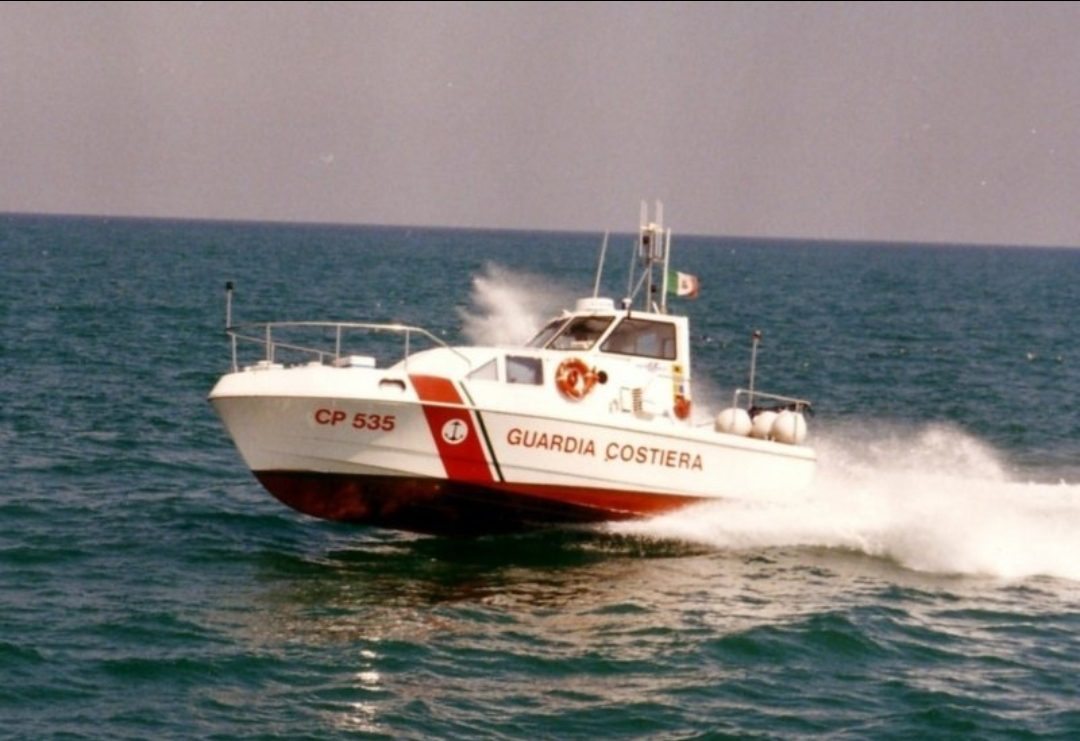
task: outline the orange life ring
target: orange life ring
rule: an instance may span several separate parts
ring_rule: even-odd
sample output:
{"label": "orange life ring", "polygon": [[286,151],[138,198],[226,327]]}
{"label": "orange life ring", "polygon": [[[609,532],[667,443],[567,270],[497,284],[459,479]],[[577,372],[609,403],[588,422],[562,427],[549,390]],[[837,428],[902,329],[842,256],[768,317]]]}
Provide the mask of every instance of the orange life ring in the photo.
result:
{"label": "orange life ring", "polygon": [[561,393],[570,399],[576,401],[585,397],[596,383],[598,379],[596,372],[588,367],[586,363],[579,358],[568,358],[561,362],[557,369],[555,379],[557,387]]}

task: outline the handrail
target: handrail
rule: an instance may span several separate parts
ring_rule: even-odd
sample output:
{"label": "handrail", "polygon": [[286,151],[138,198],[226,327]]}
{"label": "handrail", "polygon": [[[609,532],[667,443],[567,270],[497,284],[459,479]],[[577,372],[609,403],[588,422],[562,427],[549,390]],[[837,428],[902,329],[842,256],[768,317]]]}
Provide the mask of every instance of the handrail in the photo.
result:
{"label": "handrail", "polygon": [[741,396],[747,396],[748,406],[752,406],[756,398],[762,398],[787,404],[792,406],[794,411],[801,412],[811,408],[811,402],[804,399],[762,392],[757,390],[751,390],[738,388],[734,391],[732,407],[739,408],[739,400]]}
{"label": "handrail", "polygon": [[[239,369],[237,345],[237,340],[263,345],[266,351],[265,360],[272,363],[277,347],[313,356],[322,364],[328,356],[338,361],[342,356],[342,335],[344,330],[366,330],[378,332],[390,332],[404,335],[404,360],[407,365],[411,350],[411,335],[416,334],[450,351],[460,358],[471,368],[472,364],[468,357],[425,329],[411,325],[356,322],[288,321],[284,322],[253,322],[228,326],[225,331],[231,339],[232,368],[235,373]],[[334,328],[334,351],[279,341],[274,340],[274,331],[289,328]],[[245,332],[258,332],[259,336]]]}

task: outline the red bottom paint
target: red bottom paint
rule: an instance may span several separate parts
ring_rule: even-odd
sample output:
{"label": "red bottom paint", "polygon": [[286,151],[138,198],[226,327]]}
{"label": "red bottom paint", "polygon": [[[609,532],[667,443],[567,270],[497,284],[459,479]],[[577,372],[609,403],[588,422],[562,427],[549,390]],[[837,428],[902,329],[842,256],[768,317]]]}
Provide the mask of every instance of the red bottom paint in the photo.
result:
{"label": "red bottom paint", "polygon": [[658,514],[701,501],[698,497],[666,495],[547,485],[498,483],[473,484],[432,478],[351,475],[280,471],[263,471],[254,473],[264,487],[286,505],[305,514],[325,519],[438,535],[478,535],[513,532],[544,526],[620,520]]}

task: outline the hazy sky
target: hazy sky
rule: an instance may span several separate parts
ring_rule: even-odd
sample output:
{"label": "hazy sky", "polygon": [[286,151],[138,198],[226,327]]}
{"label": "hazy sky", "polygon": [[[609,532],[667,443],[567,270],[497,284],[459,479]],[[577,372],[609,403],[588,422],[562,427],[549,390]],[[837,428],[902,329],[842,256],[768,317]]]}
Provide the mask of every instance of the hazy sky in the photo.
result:
{"label": "hazy sky", "polygon": [[640,199],[662,199],[676,232],[829,238],[1080,245],[1080,4],[555,4],[62,4],[0,3],[0,210],[221,218],[601,230],[634,228]]}

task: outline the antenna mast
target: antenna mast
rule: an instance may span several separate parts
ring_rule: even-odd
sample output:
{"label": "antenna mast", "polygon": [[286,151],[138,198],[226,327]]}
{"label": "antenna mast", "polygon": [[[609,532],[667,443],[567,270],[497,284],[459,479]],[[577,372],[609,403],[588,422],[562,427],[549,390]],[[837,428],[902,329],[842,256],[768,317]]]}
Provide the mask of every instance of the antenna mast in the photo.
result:
{"label": "antenna mast", "polygon": [[[645,289],[644,307],[646,311],[656,311],[666,314],[666,285],[667,259],[670,243],[670,235],[665,233],[663,225],[663,205],[658,200],[655,204],[655,222],[648,219],[648,206],[644,200],[641,205],[638,245],[638,256],[643,265]],[[655,286],[653,268],[658,265],[663,266],[663,284],[660,288],[661,296],[659,306],[654,299]]]}

